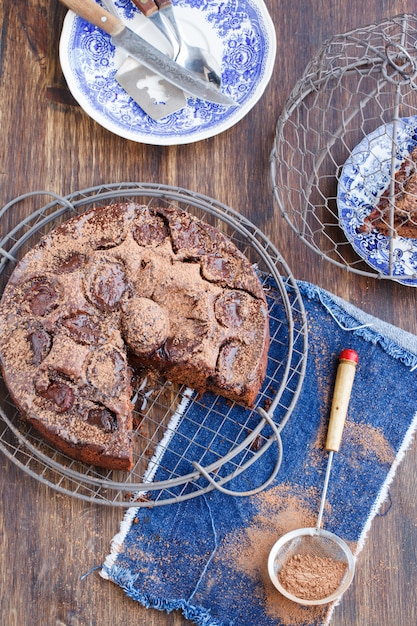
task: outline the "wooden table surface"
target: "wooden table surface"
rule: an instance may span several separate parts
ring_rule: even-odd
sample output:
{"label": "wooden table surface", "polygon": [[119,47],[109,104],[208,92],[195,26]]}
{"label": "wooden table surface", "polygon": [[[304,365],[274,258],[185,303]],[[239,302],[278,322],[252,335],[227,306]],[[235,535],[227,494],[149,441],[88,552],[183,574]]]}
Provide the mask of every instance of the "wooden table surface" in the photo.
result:
{"label": "wooden table surface", "polygon": [[[265,0],[277,32],[277,55],[273,76],[262,98],[240,123],[216,137],[188,145],[164,147],[133,143],[110,133],[88,117],[74,101],[63,79],[58,58],[59,35],[66,10],[57,0],[2,0],[0,11],[1,36],[0,59],[0,206],[25,192],[44,188],[62,195],[98,184],[125,181],[157,182],[182,187],[213,197],[249,217],[276,244],[297,279],[310,280],[346,299],[366,311],[413,333],[417,333],[416,289],[352,274],[321,259],[297,239],[273,202],[269,173],[269,159],[277,119],[292,88],[321,44],[332,35],[415,9],[415,0],[350,0]],[[1,455],[0,572],[0,623],[6,626],[56,626],[119,625],[176,626],[189,623],[179,614],[147,610],[125,596],[119,587],[100,578],[97,570],[82,580],[80,576],[101,563],[109,551],[110,541],[119,528],[122,510],[87,503],[59,494],[30,477]],[[413,443],[397,472],[389,493],[389,501],[374,521],[365,547],[359,557],[356,578],[333,615],[332,626],[411,626],[417,623],[416,592],[417,533],[416,462],[417,443]],[[3,235],[11,226],[6,220],[0,226]]]}

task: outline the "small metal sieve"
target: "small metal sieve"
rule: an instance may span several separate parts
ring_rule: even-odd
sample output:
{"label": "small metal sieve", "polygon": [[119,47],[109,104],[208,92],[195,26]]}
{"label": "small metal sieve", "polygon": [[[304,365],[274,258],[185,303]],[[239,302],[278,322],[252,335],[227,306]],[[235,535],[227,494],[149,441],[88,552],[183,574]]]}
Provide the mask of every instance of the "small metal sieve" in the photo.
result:
{"label": "small metal sieve", "polygon": [[338,598],[346,591],[354,576],[355,562],[352,552],[346,543],[338,536],[321,528],[322,519],[326,498],[333,456],[339,449],[359,355],[353,350],[347,348],[340,353],[325,449],[329,452],[328,460],[317,523],[315,528],[301,528],[285,534],[275,543],[270,552],[268,562],[268,571],[272,582],[279,592],[291,600],[303,605],[318,605],[328,603]]}

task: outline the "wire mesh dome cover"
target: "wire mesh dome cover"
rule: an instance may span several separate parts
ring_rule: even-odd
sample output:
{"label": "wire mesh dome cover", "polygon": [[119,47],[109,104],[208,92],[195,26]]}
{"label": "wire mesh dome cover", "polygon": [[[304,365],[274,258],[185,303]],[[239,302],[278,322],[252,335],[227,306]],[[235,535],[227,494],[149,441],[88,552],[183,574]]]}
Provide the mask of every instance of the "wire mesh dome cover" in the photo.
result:
{"label": "wire mesh dome cover", "polygon": [[[0,242],[0,283],[2,292],[16,264],[38,241],[58,224],[72,216],[96,207],[129,200],[153,207],[175,206],[192,214],[223,231],[257,268],[267,296],[270,320],[271,343],[266,378],[254,409],[249,410],[209,393],[199,397],[189,388],[165,382],[151,384],[145,379],[136,386],[134,398],[134,467],[130,472],[108,471],[72,460],[43,441],[20,416],[3,382],[0,378],[0,448],[8,458],[30,475],[59,491],[89,501],[115,506],[157,506],[191,498],[216,488],[238,496],[261,490],[272,481],[279,469],[283,455],[280,434],[291,414],[298,397],[305,373],[307,350],[307,329],[305,313],[298,287],[280,254],[258,229],[241,215],[215,200],[187,190],[161,185],[138,183],[123,183],[91,188],[62,197],[43,191],[26,194],[15,199],[0,211],[1,219],[7,214],[9,225],[19,213],[15,208],[22,203],[26,208],[49,197],[49,202],[10,229]],[[247,485],[248,491],[235,491],[225,486],[260,458],[273,443],[278,447],[274,467],[262,467],[260,485]]]}
{"label": "wire mesh dome cover", "polygon": [[336,265],[366,276],[391,279],[407,285],[417,286],[417,177],[416,173],[417,117],[417,15],[400,15],[384,21],[335,36],[323,45],[294,88],[277,122],[275,139],[271,155],[270,166],[274,197],[284,217],[300,238],[314,251]]}

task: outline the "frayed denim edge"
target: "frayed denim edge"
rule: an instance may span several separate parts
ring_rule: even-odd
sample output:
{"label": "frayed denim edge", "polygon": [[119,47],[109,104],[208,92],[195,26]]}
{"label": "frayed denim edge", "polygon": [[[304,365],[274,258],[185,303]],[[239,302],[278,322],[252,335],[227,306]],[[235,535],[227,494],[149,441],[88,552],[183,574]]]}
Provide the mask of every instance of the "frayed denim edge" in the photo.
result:
{"label": "frayed denim edge", "polygon": [[107,578],[120,586],[125,592],[127,596],[138,602],[146,608],[150,608],[170,613],[175,610],[180,610],[185,618],[193,622],[199,626],[233,626],[233,621],[222,622],[212,617],[209,610],[194,606],[188,603],[186,599],[171,600],[167,600],[147,594],[140,593],[135,587],[136,577],[131,576],[129,572],[115,565],[105,572]]}
{"label": "frayed denim edge", "polygon": [[[299,281],[297,282],[301,295],[306,296],[311,300],[319,301],[334,317],[347,330],[351,329],[353,333],[361,337],[365,340],[374,345],[378,345],[390,356],[398,360],[411,369],[417,368],[417,355],[407,350],[392,339],[386,337],[370,327],[366,325],[359,327],[357,326],[358,320],[334,301],[332,294],[321,288],[308,282]],[[380,320],[370,315],[365,314],[369,321],[375,320],[377,324]],[[396,332],[400,332],[409,335],[406,331],[392,327]],[[389,327],[389,323],[383,322],[384,326]],[[354,309],[353,305],[349,305]]]}

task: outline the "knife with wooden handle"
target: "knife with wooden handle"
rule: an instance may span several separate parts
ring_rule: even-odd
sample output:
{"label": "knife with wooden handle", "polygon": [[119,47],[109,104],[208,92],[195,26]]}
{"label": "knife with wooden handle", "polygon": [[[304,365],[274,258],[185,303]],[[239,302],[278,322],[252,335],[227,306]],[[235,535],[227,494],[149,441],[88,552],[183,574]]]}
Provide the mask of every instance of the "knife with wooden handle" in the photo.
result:
{"label": "knife with wooden handle", "polygon": [[109,34],[114,45],[122,48],[131,56],[154,72],[185,92],[195,97],[228,107],[234,107],[238,106],[235,101],[208,82],[203,80],[193,73],[184,69],[126,26],[117,18],[104,9],[93,0],[61,0],[62,3],[81,17]]}

